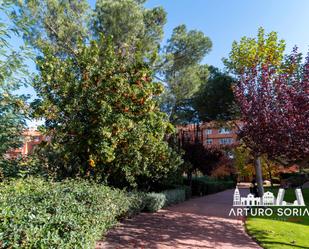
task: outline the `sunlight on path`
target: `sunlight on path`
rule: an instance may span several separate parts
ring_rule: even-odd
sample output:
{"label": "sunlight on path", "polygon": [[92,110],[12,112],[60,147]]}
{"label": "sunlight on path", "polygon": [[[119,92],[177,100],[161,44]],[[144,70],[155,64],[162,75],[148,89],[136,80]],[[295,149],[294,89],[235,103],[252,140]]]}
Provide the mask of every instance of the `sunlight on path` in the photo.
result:
{"label": "sunlight on path", "polygon": [[[168,208],[155,213],[143,213],[131,219],[126,220],[115,229],[111,230],[107,236],[107,241],[98,241],[96,249],[134,248],[147,249],[153,248],[161,249],[184,248],[192,249],[199,248],[234,249],[244,248],[249,249],[256,249],[260,248],[245,232],[242,224],[243,220],[228,217],[228,213],[232,205],[233,190],[227,190],[219,193],[189,200],[180,204]],[[241,190],[244,195],[246,190]]]}

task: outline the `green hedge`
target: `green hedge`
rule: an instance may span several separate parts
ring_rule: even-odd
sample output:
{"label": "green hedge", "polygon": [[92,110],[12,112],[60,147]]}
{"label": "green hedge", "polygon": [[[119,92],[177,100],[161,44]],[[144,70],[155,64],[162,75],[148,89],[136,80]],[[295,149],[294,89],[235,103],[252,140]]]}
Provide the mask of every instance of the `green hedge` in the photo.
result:
{"label": "green hedge", "polygon": [[202,177],[196,177],[192,179],[192,195],[197,196],[201,196],[210,194],[225,190],[226,189],[233,188],[235,185],[236,184],[232,181],[227,181],[213,180],[208,178]]}
{"label": "green hedge", "polygon": [[165,195],[165,197],[166,201],[164,206],[167,206],[179,203],[185,201],[186,197],[186,194],[185,189],[181,188],[176,189],[166,190],[161,193]]}
{"label": "green hedge", "polygon": [[144,208],[144,202],[142,197],[138,194],[131,193],[130,195],[123,191],[112,189],[102,185],[80,180],[69,180],[58,183],[44,181],[40,179],[32,178],[0,183],[0,248],[94,248],[96,240],[100,239],[106,232],[110,228],[116,223],[118,219],[136,214]]}
{"label": "green hedge", "polygon": [[100,239],[110,228],[116,224],[117,220],[135,215],[143,210],[151,212],[155,212],[165,206],[175,204],[183,201],[191,196],[191,188],[187,186],[181,186],[176,189],[168,190],[158,193],[130,193],[87,181],[83,180],[67,180],[60,182],[50,182],[37,178],[28,178],[8,181],[0,183],[0,248],[94,248],[96,240]]}
{"label": "green hedge", "polygon": [[166,202],[166,198],[164,194],[162,193],[147,193],[144,200],[145,202],[145,206],[144,210],[148,212],[155,212],[162,208],[165,204]]}
{"label": "green hedge", "polygon": [[192,190],[190,186],[182,185],[184,186],[180,186],[177,188],[184,189],[185,193],[185,200],[187,200],[191,198],[192,196]]}
{"label": "green hedge", "polygon": [[180,186],[175,189],[171,189],[158,193],[147,193],[144,200],[145,200],[145,211],[151,212],[155,212],[164,207],[182,202],[191,197],[191,188],[188,186]]}

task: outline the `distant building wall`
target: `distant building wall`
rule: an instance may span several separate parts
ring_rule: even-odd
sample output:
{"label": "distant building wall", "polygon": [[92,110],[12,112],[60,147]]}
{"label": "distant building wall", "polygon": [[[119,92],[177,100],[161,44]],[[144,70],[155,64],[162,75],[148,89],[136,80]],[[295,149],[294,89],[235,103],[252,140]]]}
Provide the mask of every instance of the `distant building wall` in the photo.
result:
{"label": "distant building wall", "polygon": [[6,156],[9,158],[13,158],[22,157],[26,156],[32,153],[35,147],[43,141],[47,140],[46,139],[40,132],[33,128],[29,128],[23,132],[23,143],[21,147],[13,150],[8,151]]}
{"label": "distant building wall", "polygon": [[[197,124],[193,124],[182,126],[177,126],[177,132],[180,143],[193,143],[196,141],[203,143],[203,145],[209,147],[214,146],[218,146],[233,145],[237,144],[237,134],[238,128],[234,125],[219,125],[214,122],[207,122],[209,123],[204,123],[196,125]],[[238,126],[242,126],[242,123],[238,121],[235,121]]]}

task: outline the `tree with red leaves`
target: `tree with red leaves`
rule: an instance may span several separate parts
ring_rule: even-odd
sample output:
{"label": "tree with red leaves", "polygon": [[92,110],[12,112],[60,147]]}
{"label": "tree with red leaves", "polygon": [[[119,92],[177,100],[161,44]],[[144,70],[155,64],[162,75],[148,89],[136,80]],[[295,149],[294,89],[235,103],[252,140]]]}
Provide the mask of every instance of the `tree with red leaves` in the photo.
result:
{"label": "tree with red leaves", "polygon": [[[264,39],[264,33],[261,29],[256,44],[256,53],[248,64],[234,69],[238,79],[234,89],[235,96],[241,111],[241,118],[244,123],[239,132],[239,136],[251,150],[255,159],[256,179],[258,183],[260,197],[264,193],[262,175],[260,155],[265,154],[270,158],[286,163],[298,163],[302,166],[307,165],[309,160],[309,57],[307,57],[303,65],[301,63],[301,56],[295,47],[291,55],[285,57],[281,57],[282,49],[275,50],[278,46],[276,34],[272,32],[268,35],[268,39]],[[244,40],[239,44],[233,45],[240,49]],[[230,62],[236,62],[235,58],[230,55]],[[276,48],[272,50],[262,50],[267,47]],[[267,44],[272,35],[273,41]]]}

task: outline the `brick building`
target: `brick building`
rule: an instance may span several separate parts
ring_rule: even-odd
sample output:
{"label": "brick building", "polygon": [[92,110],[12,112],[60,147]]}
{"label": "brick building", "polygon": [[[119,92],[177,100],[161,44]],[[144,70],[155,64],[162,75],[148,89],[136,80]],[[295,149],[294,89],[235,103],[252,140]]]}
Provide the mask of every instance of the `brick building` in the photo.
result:
{"label": "brick building", "polygon": [[12,158],[23,157],[28,155],[32,153],[36,145],[47,139],[40,133],[40,132],[33,128],[28,128],[30,129],[26,129],[23,133],[23,137],[24,141],[22,146],[19,148],[17,148],[8,152],[7,155],[8,158]]}
{"label": "brick building", "polygon": [[[232,123],[221,123],[212,122],[197,124],[192,124],[181,126],[177,126],[177,133],[179,145],[181,145],[184,143],[192,143],[192,144],[196,142],[201,143],[206,147],[219,147],[224,149],[233,147],[238,144],[237,135],[237,130],[243,126],[243,124],[241,121],[236,121]],[[272,177],[276,177],[283,173],[295,173],[300,171],[298,165],[292,165],[288,167],[284,166],[277,165],[277,169],[276,174]],[[251,181],[254,174],[254,167],[252,164],[252,175],[244,176],[239,175],[239,180],[247,182]],[[266,178],[264,179],[268,179],[268,172],[265,172]]]}
{"label": "brick building", "polygon": [[178,138],[180,142],[180,144],[184,142],[194,143],[195,141],[202,142],[204,146],[216,146],[237,145],[237,130],[238,130],[237,126],[241,127],[242,123],[240,121],[236,121],[236,125],[234,124],[219,124],[215,122],[211,122],[199,124],[193,124],[182,126],[178,126],[177,129]]}

